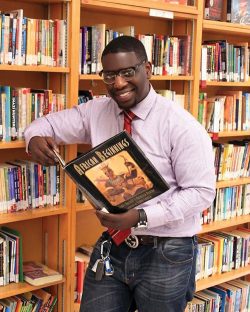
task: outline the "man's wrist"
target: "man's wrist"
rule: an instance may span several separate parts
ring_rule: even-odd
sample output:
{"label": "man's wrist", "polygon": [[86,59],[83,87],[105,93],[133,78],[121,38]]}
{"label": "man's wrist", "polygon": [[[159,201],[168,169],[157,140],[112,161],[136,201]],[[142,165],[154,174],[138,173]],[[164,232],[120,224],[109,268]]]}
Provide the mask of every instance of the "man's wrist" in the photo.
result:
{"label": "man's wrist", "polygon": [[135,224],[135,229],[147,229],[148,225],[148,222],[146,213],[144,209],[140,208],[138,210],[137,208],[139,219],[138,217],[138,221],[136,225]]}

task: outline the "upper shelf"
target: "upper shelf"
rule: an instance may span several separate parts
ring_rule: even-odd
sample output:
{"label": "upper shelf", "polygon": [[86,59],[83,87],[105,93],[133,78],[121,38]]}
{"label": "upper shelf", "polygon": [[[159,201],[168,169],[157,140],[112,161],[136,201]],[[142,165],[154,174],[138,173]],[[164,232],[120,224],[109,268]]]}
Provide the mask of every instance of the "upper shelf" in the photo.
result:
{"label": "upper shelf", "polygon": [[54,215],[58,215],[65,214],[69,211],[64,207],[59,205],[57,206],[51,206],[38,208],[30,209],[24,211],[20,211],[11,213],[4,213],[0,214],[0,225],[3,224],[21,221],[27,220],[40,218]]}
{"label": "upper shelf", "polygon": [[250,26],[248,25],[239,24],[233,23],[216,21],[208,20],[203,20],[203,31],[221,33],[219,34],[224,34],[246,36],[246,37],[250,35]]}
{"label": "upper shelf", "polygon": [[[64,3],[69,3],[73,1],[71,0],[22,0],[22,2],[27,3],[33,3],[48,4]],[[3,0],[0,2],[9,2],[9,0]]]}
{"label": "upper shelf", "polygon": [[126,14],[142,16],[149,16],[150,9],[156,9],[166,11],[173,12],[174,19],[196,19],[198,16],[198,12],[197,8],[192,6],[164,4],[164,3],[147,0],[140,1],[130,0],[126,0],[126,4],[124,4],[124,0],[81,0],[81,5],[83,8],[92,9],[105,12],[113,13],[117,12]]}
{"label": "upper shelf", "polygon": [[10,149],[21,148],[25,148],[25,141],[20,141],[16,140],[18,141],[5,142],[5,141],[0,142],[0,150],[5,149]]}
{"label": "upper shelf", "polygon": [[217,87],[215,86],[222,87],[249,87],[250,85],[250,81],[238,82],[219,81],[206,81],[206,87]]}
{"label": "upper shelf", "polygon": [[0,71],[20,71],[35,72],[39,72],[64,73],[69,73],[70,71],[71,70],[67,67],[56,67],[39,65],[35,66],[25,65],[24,66],[20,65],[9,65],[1,64],[0,67]]}

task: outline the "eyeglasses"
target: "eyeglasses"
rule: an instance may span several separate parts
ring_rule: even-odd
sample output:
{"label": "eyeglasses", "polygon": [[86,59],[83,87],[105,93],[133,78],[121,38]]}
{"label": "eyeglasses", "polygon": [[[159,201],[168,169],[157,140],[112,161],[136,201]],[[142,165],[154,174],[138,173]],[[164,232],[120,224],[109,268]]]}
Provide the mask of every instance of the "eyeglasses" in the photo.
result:
{"label": "eyeglasses", "polygon": [[125,81],[129,81],[132,80],[136,73],[139,67],[146,62],[144,59],[143,61],[136,65],[135,66],[124,69],[122,69],[118,71],[114,71],[106,72],[102,70],[99,73],[99,74],[103,79],[104,83],[109,84],[113,84],[115,81],[116,76],[118,76],[122,77]]}

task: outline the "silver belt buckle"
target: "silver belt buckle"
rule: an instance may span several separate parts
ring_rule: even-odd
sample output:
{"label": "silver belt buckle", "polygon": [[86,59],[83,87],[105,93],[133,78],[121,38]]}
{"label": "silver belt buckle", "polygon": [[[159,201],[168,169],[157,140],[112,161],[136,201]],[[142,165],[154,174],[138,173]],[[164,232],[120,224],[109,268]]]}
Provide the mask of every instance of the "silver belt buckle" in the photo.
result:
{"label": "silver belt buckle", "polygon": [[139,245],[139,240],[137,236],[135,235],[130,234],[125,240],[125,242],[129,247],[134,249],[138,247]]}

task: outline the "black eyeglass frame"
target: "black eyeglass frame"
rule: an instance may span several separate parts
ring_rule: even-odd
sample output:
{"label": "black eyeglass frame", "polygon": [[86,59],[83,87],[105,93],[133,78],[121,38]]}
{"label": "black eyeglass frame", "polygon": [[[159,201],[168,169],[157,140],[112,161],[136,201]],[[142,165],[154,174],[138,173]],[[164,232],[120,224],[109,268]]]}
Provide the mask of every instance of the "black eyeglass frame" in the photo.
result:
{"label": "black eyeglass frame", "polygon": [[[133,66],[131,66],[127,68],[121,69],[117,71],[107,71],[107,73],[109,73],[113,74],[114,80],[114,81],[109,83],[105,81],[103,75],[105,72],[102,70],[98,73],[100,77],[102,77],[103,80],[105,84],[113,84],[115,82],[115,78],[118,76],[120,76],[121,77],[127,81],[131,80],[135,75],[139,67],[145,63],[146,63],[146,60],[144,60],[139,63]],[[134,72],[133,76],[127,78],[121,75],[120,73],[125,70],[130,70],[128,69],[132,69]]]}

